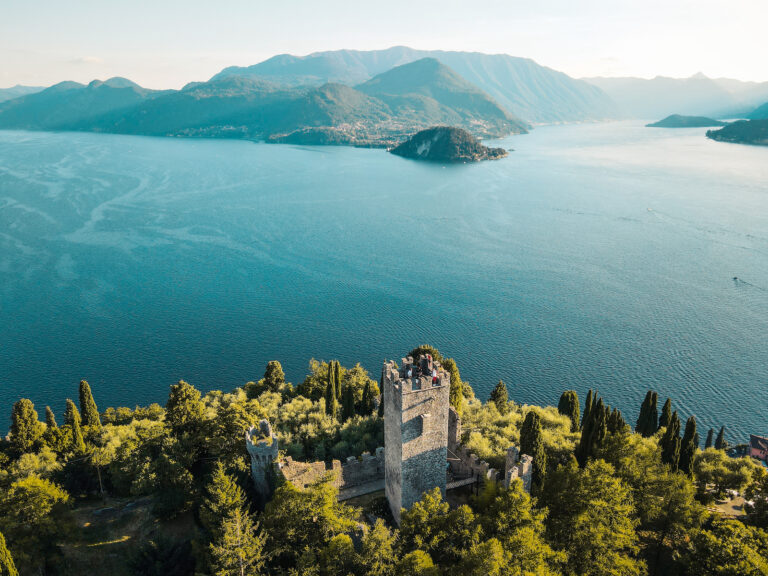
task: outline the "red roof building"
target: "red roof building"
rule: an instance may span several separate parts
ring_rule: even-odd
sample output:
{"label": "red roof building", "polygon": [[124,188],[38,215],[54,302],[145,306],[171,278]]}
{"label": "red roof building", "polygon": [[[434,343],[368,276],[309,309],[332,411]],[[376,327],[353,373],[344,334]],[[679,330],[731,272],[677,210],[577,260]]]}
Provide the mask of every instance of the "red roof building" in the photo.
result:
{"label": "red roof building", "polygon": [[768,462],[768,438],[758,436],[754,435],[750,435],[750,456]]}

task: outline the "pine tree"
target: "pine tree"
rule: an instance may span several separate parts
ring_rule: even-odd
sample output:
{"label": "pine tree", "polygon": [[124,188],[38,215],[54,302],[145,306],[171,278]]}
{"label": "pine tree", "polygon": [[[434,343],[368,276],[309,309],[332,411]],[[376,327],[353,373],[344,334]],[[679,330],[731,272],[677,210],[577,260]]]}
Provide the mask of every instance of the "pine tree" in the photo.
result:
{"label": "pine tree", "polygon": [[242,508],[238,508],[223,519],[220,537],[210,544],[210,549],[214,574],[218,576],[258,576],[263,573],[266,559],[264,551],[266,536],[258,530],[258,526]]}
{"label": "pine tree", "polygon": [[657,393],[649,389],[643,402],[636,424],[635,431],[645,437],[649,437],[656,433],[658,426]]}
{"label": "pine tree", "polygon": [[503,415],[507,413],[509,409],[508,400],[508,392],[506,386],[501,379],[490,394],[490,399],[496,406],[499,413]]}
{"label": "pine tree", "polygon": [[89,384],[86,380],[81,380],[79,387],[79,400],[83,426],[92,426],[96,428],[101,428],[101,424],[98,409],[93,397]]}
{"label": "pine tree", "polygon": [[593,391],[590,389],[588,392],[581,424],[581,429],[583,429],[585,425],[590,419],[590,414],[594,403],[593,396]]}
{"label": "pine tree", "polygon": [[211,536],[211,540],[218,540],[222,535],[222,520],[237,510],[243,509],[246,503],[245,495],[233,476],[227,474],[222,462],[218,461],[215,466],[210,481],[205,487],[205,499],[200,509],[200,521]]}
{"label": "pine tree", "polygon": [[19,575],[10,552],[7,547],[5,539],[2,533],[0,533],[0,576],[19,576]]}
{"label": "pine tree", "polygon": [[333,371],[329,370],[329,377],[325,393],[325,410],[328,415],[335,417],[338,411],[338,403],[334,380]]}
{"label": "pine tree", "polygon": [[671,403],[671,399],[667,398],[663,407],[660,419],[659,418],[658,428],[667,427],[671,419],[672,412]]}
{"label": "pine tree", "polygon": [[708,432],[705,444],[705,449],[710,449],[713,445],[714,429],[710,428]]}
{"label": "pine tree", "polygon": [[34,408],[34,404],[29,399],[23,398],[14,403],[12,414],[12,419],[9,437],[11,446],[18,454],[22,454],[31,450],[40,439],[44,430],[43,424],[38,421],[38,415]]}
{"label": "pine tree", "polygon": [[75,454],[84,454],[86,451],[86,446],[83,437],[81,426],[81,420],[80,415],[74,403],[71,399],[66,399],[66,405],[65,420],[71,428],[72,434],[72,440],[70,448]]}
{"label": "pine tree", "polygon": [[691,475],[693,470],[693,460],[699,447],[699,436],[697,431],[696,420],[693,415],[687,420],[684,434],[681,443],[679,463],[679,469],[688,475]]}
{"label": "pine tree", "polygon": [[722,426],[715,440],[714,447],[719,450],[725,450],[727,446],[724,436],[724,432],[725,430],[724,426]]}
{"label": "pine tree", "polygon": [[348,384],[344,387],[344,391],[342,397],[342,422],[345,422],[354,416],[355,414],[354,392],[352,386]]}
{"label": "pine tree", "polygon": [[370,384],[370,380],[366,379],[363,391],[362,398],[360,405],[359,413],[364,416],[368,416],[373,412],[374,408],[374,395]]}
{"label": "pine tree", "polygon": [[571,420],[571,432],[577,432],[580,428],[579,420],[580,418],[580,412],[579,399],[576,391],[568,390],[561,395],[558,405],[558,409],[559,413],[568,416]]}
{"label": "pine tree", "polygon": [[46,405],[46,423],[47,429],[52,430],[57,429],[58,427],[54,413],[50,407]]}
{"label": "pine tree", "polygon": [[177,437],[185,433],[193,433],[199,431],[204,419],[204,406],[200,399],[201,395],[197,389],[181,379],[177,384],[172,385],[166,405],[166,422],[170,427],[173,435]]}
{"label": "pine tree", "polygon": [[661,440],[661,444],[662,452],[661,457],[662,461],[670,466],[673,470],[677,470],[679,464],[681,444],[680,431],[680,422],[676,411],[673,411],[670,421]]}
{"label": "pine tree", "polygon": [[525,419],[521,428],[520,437],[520,453],[529,455],[533,458],[532,469],[532,483],[538,490],[542,486],[546,472],[546,455],[543,440],[540,417],[535,411],[531,410],[526,414]]}

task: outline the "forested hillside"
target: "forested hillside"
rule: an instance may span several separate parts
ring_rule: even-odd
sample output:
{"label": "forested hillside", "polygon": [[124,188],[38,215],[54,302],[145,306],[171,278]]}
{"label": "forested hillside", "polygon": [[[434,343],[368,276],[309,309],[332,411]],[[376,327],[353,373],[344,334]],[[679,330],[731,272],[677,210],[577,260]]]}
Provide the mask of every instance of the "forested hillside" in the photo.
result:
{"label": "forested hillside", "polygon": [[[433,348],[425,347],[451,373],[451,404],[461,413],[465,446],[494,465],[502,464],[507,447],[514,443],[534,458],[534,484],[530,496],[516,480],[509,488],[487,481],[475,490],[445,497],[436,489],[403,514],[400,528],[392,526],[382,497],[339,504],[333,486],[325,480],[303,492],[273,476],[274,494],[268,502],[260,502],[252,490],[244,432],[262,417],[271,420],[283,454],[302,460],[344,458],[370,451],[383,443],[382,422],[377,406],[378,385],[363,368],[311,360],[306,378],[296,386],[286,382],[279,362],[269,362],[263,378],[230,392],[201,393],[184,380],[171,386],[165,406],[99,408],[89,385],[84,380],[60,409],[36,407],[23,398],[12,407],[12,426],[0,449],[0,575],[30,574],[299,575],[589,575],[768,575],[768,475],[754,460],[729,456],[724,432],[709,431],[703,450],[693,415],[684,422],[669,399],[659,412],[657,394],[649,391],[631,428],[622,414],[591,390],[581,399],[575,391],[564,391],[557,408],[517,405],[501,381],[483,403],[461,379],[457,365]],[[742,511],[728,505],[733,489],[754,502]]]}

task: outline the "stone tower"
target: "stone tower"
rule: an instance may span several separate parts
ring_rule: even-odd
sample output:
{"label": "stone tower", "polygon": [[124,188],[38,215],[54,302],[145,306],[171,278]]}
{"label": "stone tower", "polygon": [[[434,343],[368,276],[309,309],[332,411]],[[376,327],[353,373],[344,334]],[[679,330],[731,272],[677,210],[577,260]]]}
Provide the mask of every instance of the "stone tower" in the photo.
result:
{"label": "stone tower", "polygon": [[278,455],[278,443],[277,438],[272,432],[271,426],[266,419],[262,419],[257,427],[250,428],[246,433],[246,447],[251,459],[251,473],[257,491],[264,499],[268,498],[270,490],[268,478],[268,472],[271,468]]}
{"label": "stone tower", "polygon": [[399,526],[401,509],[408,509],[412,504],[421,499],[423,493],[438,486],[445,495],[446,482],[450,376],[430,355],[415,360],[410,357],[402,360],[402,367],[398,370],[394,362],[384,362],[382,374],[384,411],[385,451],[385,493],[395,521]]}

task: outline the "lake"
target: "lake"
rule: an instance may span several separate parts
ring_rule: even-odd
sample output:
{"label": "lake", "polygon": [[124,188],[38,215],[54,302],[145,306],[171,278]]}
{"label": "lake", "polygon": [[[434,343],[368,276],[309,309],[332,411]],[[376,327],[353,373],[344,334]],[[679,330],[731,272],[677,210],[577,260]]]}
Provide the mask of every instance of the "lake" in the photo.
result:
{"label": "lake", "polygon": [[164,402],[170,385],[182,377],[203,390],[228,390],[261,377],[268,360],[280,360],[290,381],[301,382],[311,357],[363,364],[377,380],[383,359],[398,358],[417,344],[429,343],[456,359],[462,374],[483,400],[501,378],[517,403],[556,404],[562,390],[577,389],[583,403],[587,389],[595,388],[633,424],[648,387],[670,397],[683,416],[697,415],[702,442],[708,428],[726,424],[730,442],[747,442],[747,433],[768,433],[768,149],[719,143],[704,138],[705,129],[647,129],[637,122],[542,127],[499,143],[515,149],[506,159],[474,165],[440,166],[405,160],[379,150],[257,144],[239,141],[169,139],[74,133],[0,131],[0,429],[7,430],[12,403],[21,396],[32,398],[42,419],[48,403],[62,420],[65,397],[76,398],[79,379],[88,379],[100,407]]}

